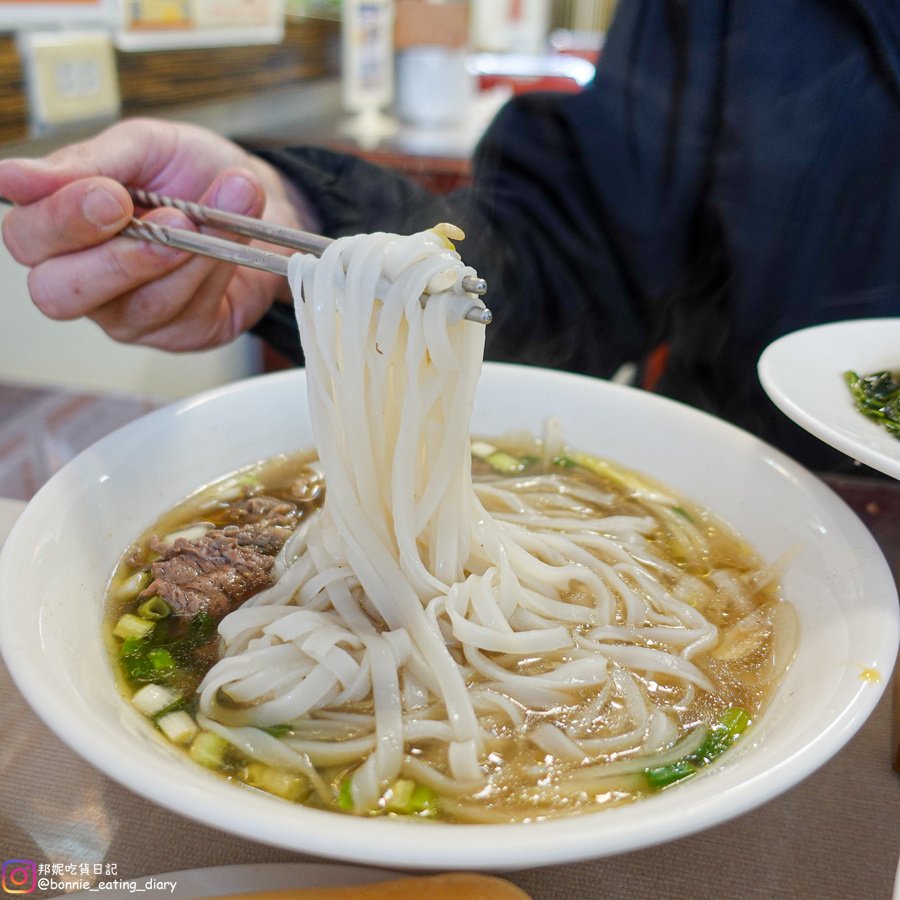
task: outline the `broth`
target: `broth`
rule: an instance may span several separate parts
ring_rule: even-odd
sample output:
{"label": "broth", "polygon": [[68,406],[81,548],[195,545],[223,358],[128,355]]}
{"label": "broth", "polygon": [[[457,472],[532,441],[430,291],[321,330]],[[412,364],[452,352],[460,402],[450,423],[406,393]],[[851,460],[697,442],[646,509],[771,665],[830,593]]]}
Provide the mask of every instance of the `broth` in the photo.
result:
{"label": "broth", "polygon": [[[405,740],[406,765],[402,777],[382,788],[375,814],[418,816],[456,822],[525,821],[598,809],[636,799],[692,775],[722,753],[759,714],[792,656],[797,626],[791,606],[780,597],[775,568],[766,568],[747,544],[713,514],[616,465],[570,451],[545,459],[539,442],[474,442],[473,477],[486,511],[515,525],[516,497],[530,496],[555,516],[557,500],[573,511],[558,521],[583,515],[586,530],[599,520],[598,544],[628,545],[617,530],[624,520],[650,520],[635,551],[652,554],[659,587],[634,579],[612,600],[614,625],[635,633],[627,640],[609,638],[598,625],[577,624],[571,629],[577,647],[599,646],[611,655],[637,647],[643,654],[666,651],[669,626],[663,613],[630,623],[629,589],[642,596],[665,590],[718,629],[716,642],[694,654],[690,661],[716,688],[709,692],[668,673],[612,661],[603,686],[580,689],[567,704],[534,705],[496,689],[460,647],[447,642],[471,689],[478,694],[479,725],[486,736],[480,783],[467,791],[442,788],[437,774],[448,769],[448,742],[428,737],[446,711],[432,695],[415,707],[401,684],[414,725],[425,737]],[[197,689],[219,657],[218,619],[269,584],[258,578],[267,558],[274,559],[285,536],[320,509],[325,489],[313,453],[272,460],[222,478],[169,511],[125,553],[111,580],[107,601],[107,640],[123,692],[138,703],[148,684],[164,690],[143,712],[194,760],[243,785],[317,807],[349,812],[349,776],[372,750],[370,697],[350,705],[339,719],[326,707],[297,720],[257,728],[261,748],[222,734],[246,734],[246,725],[213,730],[199,710]],[[583,657],[568,646],[553,652],[482,654],[485,663],[522,676],[549,675]],[[224,591],[195,547],[213,535],[216,557],[240,562]],[[578,616],[601,601],[574,577],[563,602]],[[310,765],[272,766],[273,740],[310,760]],[[342,759],[316,762],[318,743],[336,738],[348,748]],[[193,573],[212,585],[217,606],[205,608],[187,578]],[[629,742],[636,693],[651,712],[640,733]],[[154,585],[164,584],[176,605],[153,603]],[[276,537],[263,535],[260,516],[278,520]],[[223,697],[224,716],[242,705]],[[382,627],[369,607],[368,618]]]}

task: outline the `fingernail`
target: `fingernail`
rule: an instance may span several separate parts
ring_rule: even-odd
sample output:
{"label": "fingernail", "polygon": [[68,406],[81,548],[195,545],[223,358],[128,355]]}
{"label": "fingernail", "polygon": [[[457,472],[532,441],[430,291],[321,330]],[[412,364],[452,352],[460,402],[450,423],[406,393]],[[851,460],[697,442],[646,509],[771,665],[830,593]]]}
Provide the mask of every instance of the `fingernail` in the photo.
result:
{"label": "fingernail", "polygon": [[103,188],[92,188],[85,196],[82,202],[82,212],[90,223],[100,228],[106,228],[120,223],[127,215],[125,210],[115,197]]}
{"label": "fingernail", "polygon": [[255,185],[248,179],[239,175],[233,175],[225,179],[217,188],[213,204],[216,208],[236,212],[247,212],[254,208],[257,201],[258,191]]}

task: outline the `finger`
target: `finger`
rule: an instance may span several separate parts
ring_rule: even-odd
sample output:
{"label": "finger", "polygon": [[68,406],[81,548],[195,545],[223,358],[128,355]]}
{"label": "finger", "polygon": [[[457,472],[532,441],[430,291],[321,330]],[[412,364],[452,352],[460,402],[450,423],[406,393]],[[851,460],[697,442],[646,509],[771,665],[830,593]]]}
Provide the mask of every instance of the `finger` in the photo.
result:
{"label": "finger", "polygon": [[133,214],[133,204],[127,191],[116,182],[101,178],[86,178],[64,186],[47,197],[9,211],[3,222],[3,238],[12,256],[23,265],[34,266],[52,257],[73,252],[100,244],[125,227]]}
{"label": "finger", "polygon": [[201,198],[200,203],[219,209],[255,217],[262,213],[266,200],[266,194],[255,175],[248,169],[240,167],[230,167],[223,170],[214,180]]}
{"label": "finger", "polygon": [[[146,282],[114,303],[99,305],[89,315],[111,336],[118,341],[146,343],[151,335],[160,335],[166,349],[179,350],[213,346],[233,339],[260,315],[235,315],[227,300],[222,302],[235,275],[235,267],[196,256],[180,266],[163,280]],[[265,203],[265,196],[256,179],[241,169],[230,169],[220,175],[201,199],[207,205],[248,215],[260,213]],[[245,242],[249,239],[229,234],[229,240]]]}
{"label": "finger", "polygon": [[[79,252],[53,257],[33,268],[28,277],[28,286],[34,304],[48,317],[58,320],[68,320],[87,315],[122,296],[131,293],[142,285],[161,279],[192,259],[191,254],[166,246],[122,236],[114,238],[99,245]],[[160,209],[148,214],[149,220],[172,227],[196,230],[195,226],[176,210]]]}
{"label": "finger", "polygon": [[[168,192],[175,193],[185,184],[196,192],[196,174],[203,166],[203,159],[197,159],[197,153],[190,154],[184,165],[172,167],[181,146],[203,133],[202,129],[190,125],[161,120],[134,118],[115,124],[86,141],[64,146],[45,157],[51,173],[69,180],[97,175],[104,175],[123,184],[154,188],[156,179],[164,177]],[[192,199],[191,193],[184,193],[187,198]]]}
{"label": "finger", "polygon": [[229,342],[238,336],[242,329],[236,326],[237,318],[233,315],[230,301],[222,292],[199,305],[194,297],[186,304],[172,304],[167,294],[142,288],[100,308],[89,316],[113,339],[120,342],[148,346],[175,352],[209,349]]}
{"label": "finger", "polygon": [[[167,349],[183,349],[210,346],[236,337],[235,327],[240,328],[241,320],[223,321],[222,300],[235,275],[235,267],[198,257],[187,262],[163,281],[145,283],[114,305],[100,307],[90,316],[116,340],[127,342],[143,342],[147,336],[159,333],[164,326],[173,325],[166,332]],[[248,172],[241,169],[228,169],[215,179],[201,199],[205,205],[247,215],[258,215],[265,205],[265,195],[257,180]],[[204,228],[236,242],[248,243],[249,239]],[[176,303],[173,298],[184,298]],[[184,334],[176,333],[181,327]]]}
{"label": "finger", "polygon": [[115,125],[87,141],[66,146],[42,159],[13,158],[0,161],[0,193],[17,204],[28,205],[46,197],[74,181],[102,175],[124,184],[144,184],[164,170],[178,145],[177,130],[172,123],[131,120]]}
{"label": "finger", "polygon": [[[266,200],[265,193],[254,176],[246,170],[235,168],[226,170],[217,177],[199,200],[202,204],[218,209],[254,217],[262,213]],[[192,264],[179,271],[177,289],[185,293],[192,292],[196,298],[193,305],[197,314],[202,316],[204,304],[208,306],[212,315],[218,307],[218,302],[233,278],[235,267],[227,264],[202,265],[199,259],[196,264]],[[227,239],[235,243],[248,244],[252,242],[250,238],[219,230],[203,227],[202,231]]]}
{"label": "finger", "polygon": [[28,204],[48,195],[65,183],[53,174],[54,170],[50,163],[42,159],[23,159],[11,158],[0,161],[0,194],[16,204]]}
{"label": "finger", "polygon": [[[159,245],[128,238],[118,238],[87,251],[48,259],[30,274],[29,285],[34,302],[49,318],[70,319],[98,313],[101,327],[113,329],[119,340],[131,340],[173,318],[187,302],[213,301],[211,295],[224,293],[234,267]],[[203,199],[229,211],[250,214],[258,212],[266,201],[262,189],[250,173],[241,169],[228,169],[214,180]],[[149,221],[189,230],[196,230],[196,226],[176,209],[162,208],[146,214]],[[125,295],[133,295],[128,321],[114,308],[110,313],[99,313],[105,305]],[[153,283],[163,276],[168,276],[158,285]]]}
{"label": "finger", "polygon": [[[194,200],[201,186],[208,184],[226,159],[235,162],[246,158],[246,154],[235,146],[197,126],[149,119],[129,119],[116,124],[85,141],[64,146],[42,159],[9,159],[0,161],[0,194],[21,205],[26,205],[46,197],[68,184],[83,178],[104,176],[123,184],[159,190]],[[182,164],[176,164],[179,154],[183,157]]]}
{"label": "finger", "polygon": [[61,178],[60,184],[78,178],[103,175],[129,186],[146,188],[190,200],[196,200],[198,195],[226,165],[242,164],[249,159],[248,154],[236,145],[205,129],[191,124],[149,119],[129,119],[114,125],[85,142],[65,146],[45,157],[51,178]]}
{"label": "finger", "polygon": [[103,306],[89,316],[117,341],[144,345],[177,352],[207,349],[231,342],[257,322],[271,305],[273,290],[269,281],[278,277],[239,267],[227,267],[233,269],[232,278],[224,291],[204,283],[189,302],[177,305],[170,303],[172,295],[167,289],[168,279],[143,286],[127,296]]}

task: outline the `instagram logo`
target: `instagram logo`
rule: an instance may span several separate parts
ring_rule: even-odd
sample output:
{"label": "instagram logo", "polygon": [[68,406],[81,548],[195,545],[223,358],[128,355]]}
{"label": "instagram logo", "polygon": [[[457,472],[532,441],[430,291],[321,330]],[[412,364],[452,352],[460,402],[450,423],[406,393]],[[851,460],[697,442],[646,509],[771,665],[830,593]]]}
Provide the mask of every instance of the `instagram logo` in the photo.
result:
{"label": "instagram logo", "polygon": [[8,894],[25,894],[32,893],[36,887],[36,877],[37,869],[36,864],[33,860],[23,859],[9,859],[4,862],[2,868],[2,890]]}

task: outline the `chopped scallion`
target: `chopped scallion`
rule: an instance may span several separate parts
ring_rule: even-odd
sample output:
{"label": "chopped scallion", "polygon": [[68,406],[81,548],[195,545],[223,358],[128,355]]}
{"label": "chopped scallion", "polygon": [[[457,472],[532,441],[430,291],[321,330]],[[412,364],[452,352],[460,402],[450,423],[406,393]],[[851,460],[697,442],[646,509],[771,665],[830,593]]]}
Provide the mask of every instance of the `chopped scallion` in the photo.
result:
{"label": "chopped scallion", "polygon": [[646,768],[643,772],[649,787],[654,791],[694,774],[703,766],[711,762],[727,750],[747,728],[752,721],[746,711],[738,707],[732,707],[724,711],[717,723],[711,727],[707,736],[696,750],[675,762],[662,766]]}
{"label": "chopped scallion", "polygon": [[230,502],[236,500],[259,487],[261,484],[260,479],[255,475],[251,473],[247,473],[243,475],[231,478],[224,482],[217,488],[216,495],[216,500],[220,502]]}
{"label": "chopped scallion", "polygon": [[696,773],[697,767],[687,759],[682,759],[670,764],[644,770],[644,774],[651,789],[657,790]]}
{"label": "chopped scallion", "polygon": [[148,620],[155,621],[166,618],[171,614],[171,608],[160,596],[156,595],[149,598],[140,605],[137,610],[138,616]]}
{"label": "chopped scallion", "polygon": [[150,683],[140,688],[132,697],[132,702],[137,709],[146,716],[153,717],[168,709],[180,700],[180,696],[163,686],[155,683]]}
{"label": "chopped scallion", "polygon": [[193,740],[199,730],[193,718],[185,710],[177,710],[156,718],[156,724],[169,740],[178,744],[185,744]]}
{"label": "chopped scallion", "polygon": [[276,724],[278,725],[268,726],[261,729],[273,737],[280,738],[293,733],[294,729],[290,724]]}
{"label": "chopped scallion", "polygon": [[150,717],[155,721],[171,713],[183,709],[187,704],[187,700],[183,697],[179,696],[173,702],[157,713]]}
{"label": "chopped scallion", "polygon": [[165,547],[173,546],[178,539],[190,542],[198,540],[204,536],[213,526],[208,523],[202,522],[178,530],[170,533],[159,539],[159,544]]}
{"label": "chopped scallion", "polygon": [[493,468],[500,473],[509,475],[521,473],[538,458],[530,456],[517,457],[503,451],[498,450],[487,457],[486,462]]}
{"label": "chopped scallion", "polygon": [[473,456],[486,461],[492,454],[496,452],[497,448],[493,445],[484,441],[480,441],[476,440],[471,442],[471,452]]}
{"label": "chopped scallion", "polygon": [[225,755],[230,745],[226,740],[217,734],[209,731],[201,731],[194,737],[189,750],[189,754],[194,761],[211,769],[222,769],[225,764]]}
{"label": "chopped scallion", "polygon": [[142,569],[135,572],[121,583],[116,593],[118,598],[123,601],[136,597],[141,591],[145,589],[150,582],[150,573],[146,569]]}
{"label": "chopped scallion", "polygon": [[432,789],[408,779],[397,779],[385,795],[384,802],[385,811],[405,815],[432,816],[437,814],[437,795]]}
{"label": "chopped scallion", "polygon": [[584,453],[576,452],[568,456],[574,464],[586,469],[596,475],[614,481],[635,494],[644,494],[653,490],[650,486],[633,473],[620,469],[605,460]]}
{"label": "chopped scallion", "polygon": [[259,762],[252,762],[242,769],[239,778],[246,784],[292,802],[299,802],[303,800],[309,795],[311,788],[306,778],[299,774],[278,769]]}
{"label": "chopped scallion", "polygon": [[718,723],[711,728],[708,736],[700,746],[690,757],[700,764],[709,763],[728,749],[750,724],[750,718],[746,711],[738,707],[733,707],[726,710],[720,718]]}
{"label": "chopped scallion", "polygon": [[163,647],[158,647],[149,650],[146,655],[150,663],[157,672],[162,673],[167,673],[176,667],[176,662],[170,651]]}
{"label": "chopped scallion", "polygon": [[343,810],[349,811],[353,810],[352,784],[350,776],[345,776],[340,783],[337,803],[338,807]]}
{"label": "chopped scallion", "polygon": [[113,630],[113,634],[118,637],[123,639],[134,638],[147,638],[153,630],[154,626],[153,622],[130,613],[125,613],[118,621]]}

